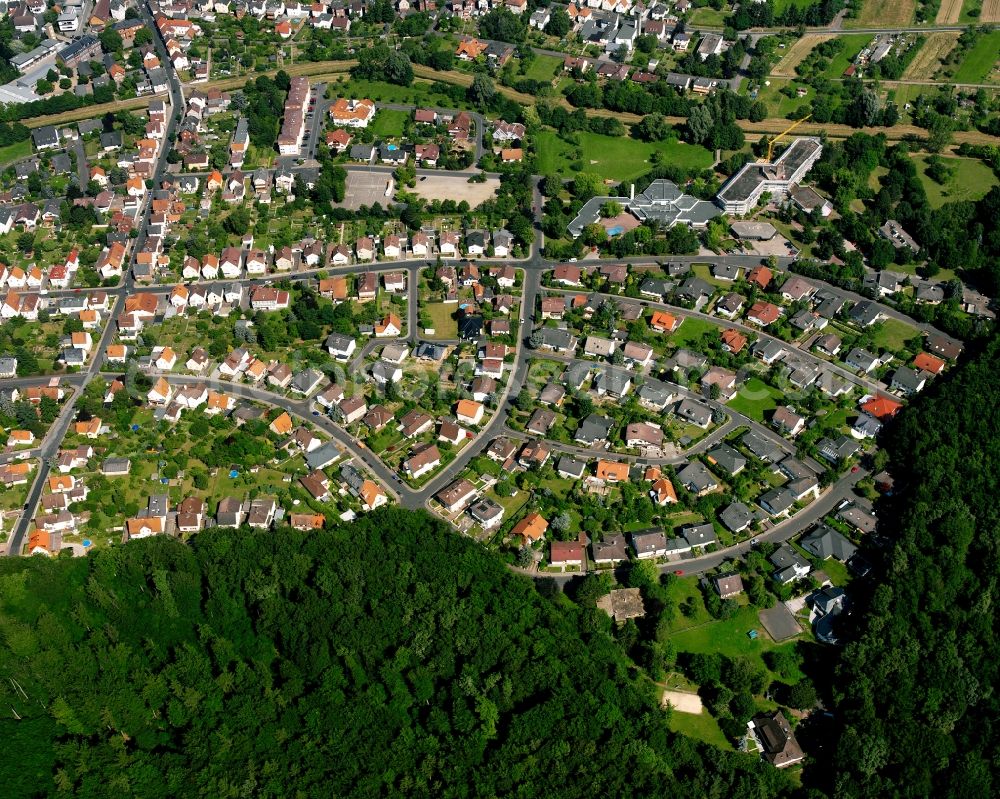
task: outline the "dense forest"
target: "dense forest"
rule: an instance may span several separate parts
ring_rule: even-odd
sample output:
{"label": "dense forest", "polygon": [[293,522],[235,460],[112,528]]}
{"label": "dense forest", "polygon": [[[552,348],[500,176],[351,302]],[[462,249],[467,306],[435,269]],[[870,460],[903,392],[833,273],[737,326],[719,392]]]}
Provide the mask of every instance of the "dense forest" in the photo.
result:
{"label": "dense forest", "polygon": [[345,527],[315,534],[217,531],[200,534],[189,546],[167,538],[148,539],[79,559],[6,559],[0,563],[0,651],[1,733],[8,753],[0,767],[3,796],[233,797],[428,796],[654,796],[762,799],[790,795],[787,776],[746,755],[724,753],[669,732],[664,712],[655,707],[651,683],[638,675],[606,633],[584,634],[578,628],[578,611],[560,595],[545,599],[527,580],[510,575],[494,557],[423,513],[385,509]]}
{"label": "dense forest", "polygon": [[845,650],[834,689],[841,694],[837,712],[845,726],[838,746],[836,793],[839,798],[902,796],[988,797],[998,795],[998,777],[1000,654],[995,605],[1000,569],[997,555],[1000,518],[995,489],[1000,482],[1000,373],[996,370],[1000,341],[994,341],[984,352],[919,399],[907,412],[886,442],[896,489],[880,505],[880,533],[891,542],[884,553],[887,572],[867,595],[854,596],[861,636]]}

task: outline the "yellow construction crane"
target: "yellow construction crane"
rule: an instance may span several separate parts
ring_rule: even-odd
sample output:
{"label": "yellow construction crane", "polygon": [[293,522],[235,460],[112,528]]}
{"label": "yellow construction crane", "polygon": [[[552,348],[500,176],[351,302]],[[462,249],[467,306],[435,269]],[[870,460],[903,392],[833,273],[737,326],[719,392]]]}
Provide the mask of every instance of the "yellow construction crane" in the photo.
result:
{"label": "yellow construction crane", "polygon": [[787,128],[770,141],[768,145],[766,157],[761,157],[757,163],[772,163],[773,147],[777,142],[801,124],[811,118],[811,114],[797,120]]}

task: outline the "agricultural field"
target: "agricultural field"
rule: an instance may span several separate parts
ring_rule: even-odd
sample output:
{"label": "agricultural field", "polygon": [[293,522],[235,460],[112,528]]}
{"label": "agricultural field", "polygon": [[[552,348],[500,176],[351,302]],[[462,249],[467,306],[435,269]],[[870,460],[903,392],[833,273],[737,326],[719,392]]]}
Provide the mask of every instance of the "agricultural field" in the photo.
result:
{"label": "agricultural field", "polygon": [[[1000,0],[982,0],[982,9],[979,17],[977,21],[982,24],[995,23],[1000,22]],[[977,0],[971,0],[970,5],[975,6]]]}
{"label": "agricultural field", "polygon": [[963,4],[963,0],[942,0],[935,19],[935,24],[940,25],[950,25],[958,22],[962,11]]}
{"label": "agricultural field", "polygon": [[905,70],[902,77],[906,80],[928,80],[933,78],[939,70],[944,59],[954,48],[960,34],[956,31],[931,33],[924,44]]}
{"label": "agricultural field", "polygon": [[995,81],[997,77],[995,73],[1000,54],[1000,31],[993,31],[981,36],[977,42],[968,53],[955,73],[953,80],[958,83],[979,83]]}
{"label": "agricultural field", "polygon": [[772,74],[781,77],[796,77],[795,69],[815,47],[823,42],[833,38],[833,34],[807,34],[794,42],[787,50],[784,56],[773,69]]}
{"label": "agricultural field", "polygon": [[[663,163],[675,164],[683,167],[706,168],[712,165],[712,154],[705,148],[673,140],[655,143],[648,143],[625,137],[613,137],[587,132],[577,133],[578,149],[561,139],[553,131],[543,131],[535,137],[537,169],[540,174],[556,174],[570,178],[576,171],[593,172],[613,181],[632,180],[650,171],[653,165],[653,154],[659,152]],[[579,165],[581,169],[573,170],[573,164]]]}
{"label": "agricultural field", "polygon": [[909,25],[913,20],[916,4],[916,0],[865,0],[859,15],[855,18],[849,18],[845,20],[845,27],[852,28],[885,28],[890,29]]}
{"label": "agricultural field", "polygon": [[944,158],[945,163],[954,168],[951,179],[944,185],[938,183],[926,175],[927,157],[913,156],[931,207],[937,208],[948,202],[978,200],[987,194],[990,189],[998,183],[997,177],[987,165],[976,159],[968,158]]}

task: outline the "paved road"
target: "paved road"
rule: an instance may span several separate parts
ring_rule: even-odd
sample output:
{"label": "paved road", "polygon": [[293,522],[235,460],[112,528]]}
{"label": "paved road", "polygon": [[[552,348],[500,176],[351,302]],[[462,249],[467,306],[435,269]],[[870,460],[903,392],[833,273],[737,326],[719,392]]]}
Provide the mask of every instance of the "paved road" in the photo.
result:
{"label": "paved road", "polygon": [[[71,395],[64,404],[55,422],[51,425],[39,450],[40,465],[28,495],[24,511],[13,530],[7,544],[8,553],[19,554],[34,517],[34,512],[40,497],[50,470],[50,463],[58,453],[59,448],[75,415],[74,409],[75,403],[82,393],[83,387],[98,371],[103,355],[115,332],[115,326],[109,322],[106,326],[91,358],[90,364],[85,372],[80,373],[69,387]],[[120,300],[116,296],[114,309]],[[110,318],[115,318],[113,312]]]}
{"label": "paved road", "polygon": [[[397,474],[325,415],[312,416],[311,401],[292,399],[240,384],[222,383],[224,390],[235,395],[268,403],[308,420],[325,430],[344,450],[352,453],[393,493],[404,507],[424,507],[429,500],[505,429],[509,399],[525,385],[530,357],[525,341],[530,332],[542,272],[557,264],[541,258],[542,236],[540,230],[542,200],[536,176],[533,195],[536,228],[535,243],[529,256],[519,261],[498,258],[499,263],[513,263],[525,270],[520,316],[522,338],[497,411],[477,437],[464,448],[446,472],[442,472],[416,491],[402,484]],[[73,406],[82,386],[99,371],[108,345],[114,334],[117,309],[125,296],[134,292],[169,293],[171,286],[135,286],[131,267],[120,287],[107,291],[114,303],[106,326],[86,372],[63,381],[76,389],[38,451],[43,461],[29,495],[28,509],[11,539],[11,552],[18,553],[48,472],[48,460],[56,453],[73,416]],[[374,264],[372,269],[408,271],[408,339],[415,344],[418,339],[417,286],[420,268],[433,262],[426,258]],[[253,286],[285,279],[297,280],[312,279],[320,270],[330,274],[350,274],[358,271],[359,264],[342,267],[304,270],[292,275],[242,279],[237,282]],[[179,110],[184,106],[183,91],[175,72],[168,67],[170,110],[165,141],[172,140]],[[750,425],[778,440],[787,451],[787,442],[759,425],[727,408],[730,420],[699,445],[706,448],[740,424]],[[675,257],[671,261],[723,263],[749,267],[762,263],[759,256],[743,255]],[[131,266],[146,237],[150,206],[148,195],[139,220],[139,231],[134,245]],[[308,150],[313,151],[324,110],[319,99],[309,135]],[[154,173],[154,182],[158,184],[165,173],[167,146],[162,147]],[[477,159],[481,155],[485,121],[479,114],[473,114],[477,129]],[[902,319],[926,332],[934,330],[882,305],[887,315]],[[157,35],[153,40],[163,62],[168,63],[163,42]],[[148,8],[142,6],[139,13],[147,24],[154,27]],[[833,366],[852,382],[864,385],[856,375]],[[170,382],[193,382],[194,378],[170,374]],[[50,291],[49,295],[57,298],[80,290]],[[667,304],[638,300],[646,306],[670,308]],[[787,270],[792,258],[779,259],[779,268]],[[14,381],[24,385],[41,382],[35,378]],[[418,170],[418,174],[439,175],[439,170]],[[719,323],[718,319],[698,313],[683,311]],[[392,167],[377,165],[367,169],[392,171]],[[387,105],[398,110],[412,110],[413,106]],[[840,291],[846,298],[859,299],[858,295]],[[827,364],[809,353],[801,354]],[[780,525],[769,536],[786,528]],[[465,259],[447,259],[458,263]],[[222,279],[218,284],[234,282]],[[741,328],[740,323],[726,323]]]}
{"label": "paved road", "polygon": [[[868,380],[864,377],[831,361],[822,358],[793,344],[773,336],[758,328],[750,326],[738,320],[728,320],[698,311],[685,309],[666,303],[640,298],[622,298],[621,295],[608,294],[604,296],[626,299],[649,308],[660,309],[672,312],[676,315],[693,317],[709,322],[721,328],[734,328],[748,334],[756,336],[759,340],[775,342],[802,358],[811,362],[817,367],[829,369],[844,379],[861,388],[865,392],[887,391],[884,384]],[[550,294],[574,295],[578,292],[550,287],[545,290]]]}
{"label": "paved road", "polygon": [[[857,483],[870,474],[864,469],[846,474],[815,501],[799,513],[778,523],[767,531],[754,537],[757,541],[779,544],[787,541],[807,530],[836,508],[841,502],[854,498],[853,490]],[[661,564],[656,567],[660,573],[680,571],[687,575],[700,574],[717,568],[727,562],[744,556],[753,548],[749,539],[711,553]],[[580,573],[540,573],[536,571],[512,568],[516,572],[537,579],[551,579],[562,587],[567,583],[580,577]],[[615,569],[615,576],[620,582],[624,581],[630,567],[626,564]]]}
{"label": "paved road", "polygon": [[406,505],[406,497],[397,490],[400,484],[398,475],[387,467],[380,459],[359,443],[341,427],[321,412],[313,416],[312,399],[295,399],[241,383],[216,380],[204,380],[188,375],[154,373],[157,377],[162,376],[170,383],[176,385],[187,385],[204,383],[212,388],[228,394],[274,406],[320,427],[345,451],[351,453],[367,467],[396,499]]}

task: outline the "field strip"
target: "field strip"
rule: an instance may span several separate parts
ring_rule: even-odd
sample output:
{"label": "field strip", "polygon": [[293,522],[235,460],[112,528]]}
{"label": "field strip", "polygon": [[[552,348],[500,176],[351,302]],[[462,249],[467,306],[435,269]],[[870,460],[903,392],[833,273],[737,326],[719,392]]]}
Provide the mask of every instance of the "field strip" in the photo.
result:
{"label": "field strip", "polygon": [[904,80],[924,80],[933,78],[939,67],[941,62],[955,46],[960,34],[956,32],[939,32],[930,34],[924,44],[908,66],[902,76]]}
{"label": "field strip", "polygon": [[961,12],[963,4],[963,0],[942,0],[935,19],[935,24],[940,25],[949,25],[958,22]]}
{"label": "field strip", "polygon": [[846,27],[855,28],[881,28],[892,29],[910,25],[913,19],[916,4],[916,0],[865,0],[858,18],[847,20]]}
{"label": "field strip", "polygon": [[799,65],[818,44],[833,38],[833,35],[825,34],[807,34],[795,42],[781,60],[775,66],[772,75],[786,77],[795,77],[795,67]]}
{"label": "field strip", "polygon": [[979,22],[983,24],[1000,22],[1000,0],[984,0],[979,20]]}

